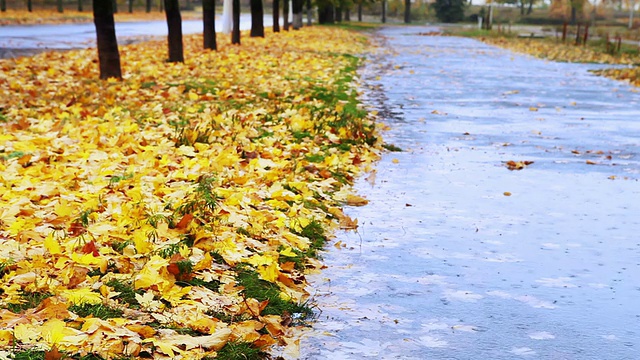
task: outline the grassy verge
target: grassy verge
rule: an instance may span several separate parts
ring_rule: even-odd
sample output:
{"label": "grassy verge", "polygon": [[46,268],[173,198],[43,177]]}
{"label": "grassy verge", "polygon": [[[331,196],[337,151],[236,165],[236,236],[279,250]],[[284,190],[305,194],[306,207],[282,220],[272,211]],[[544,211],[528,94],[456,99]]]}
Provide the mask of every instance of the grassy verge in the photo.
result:
{"label": "grassy verge", "polygon": [[273,344],[296,347],[292,331],[312,315],[304,275],[319,268],[318,256],[333,230],[342,224],[355,224],[339,208],[348,197],[350,184],[382,149],[373,119],[358,103],[355,79],[360,53],[369,46],[365,36],[336,28],[316,27],[259,38],[243,38],[243,46],[231,46],[226,39],[220,39],[218,52],[201,50],[202,36],[185,37],[187,60],[184,64],[166,64],[165,42],[140,43],[122,47],[124,81],[99,81],[92,50],[44,53],[35,57],[0,61],[0,240],[0,348],[26,360],[59,352],[70,358],[239,358],[261,358]]}

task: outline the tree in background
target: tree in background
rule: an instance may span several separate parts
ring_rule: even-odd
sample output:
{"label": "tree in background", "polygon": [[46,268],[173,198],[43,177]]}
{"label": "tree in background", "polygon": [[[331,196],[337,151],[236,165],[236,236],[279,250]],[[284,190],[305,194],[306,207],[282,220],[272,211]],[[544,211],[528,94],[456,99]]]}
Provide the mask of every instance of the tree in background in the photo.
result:
{"label": "tree in background", "polygon": [[318,14],[318,22],[321,24],[333,24],[335,21],[334,15],[335,9],[333,2],[330,0],[317,0]]}
{"label": "tree in background", "polygon": [[441,21],[447,23],[452,23],[461,21],[464,17],[464,13],[466,2],[466,0],[436,0],[432,5],[432,6],[436,13],[436,17]]}
{"label": "tree in background", "polygon": [[302,28],[303,24],[303,8],[304,4],[303,0],[292,0],[292,7],[293,17],[292,21],[293,29],[296,30]]}
{"label": "tree in background", "polygon": [[279,0],[273,0],[272,14],[273,18],[273,33],[278,32],[280,31],[279,20],[279,14],[280,8],[279,10],[280,3],[279,5]]}
{"label": "tree in background", "polygon": [[405,23],[409,24],[411,21],[411,0],[405,0],[404,22]]}
{"label": "tree in background", "polygon": [[289,29],[289,18],[288,20],[289,14],[289,4],[290,0],[283,0],[283,30],[288,31]]}
{"label": "tree in background", "polygon": [[262,0],[250,0],[251,18],[251,24],[250,37],[264,37],[264,12]]}
{"label": "tree in background", "polygon": [[203,12],[203,26],[204,48],[205,49],[217,50],[216,36],[215,27],[215,0],[202,0]]}
{"label": "tree in background", "polygon": [[100,73],[100,79],[116,78],[122,79],[120,60],[115,29],[115,25],[113,13],[112,0],[93,0],[93,14],[97,37],[97,43]]}
{"label": "tree in background", "polygon": [[240,0],[233,0],[232,3],[232,15],[233,19],[232,40],[232,44],[240,44]]}
{"label": "tree in background", "polygon": [[179,4],[179,0],[164,0],[165,6],[165,12],[168,28],[169,62],[184,62],[182,35],[182,25]]}

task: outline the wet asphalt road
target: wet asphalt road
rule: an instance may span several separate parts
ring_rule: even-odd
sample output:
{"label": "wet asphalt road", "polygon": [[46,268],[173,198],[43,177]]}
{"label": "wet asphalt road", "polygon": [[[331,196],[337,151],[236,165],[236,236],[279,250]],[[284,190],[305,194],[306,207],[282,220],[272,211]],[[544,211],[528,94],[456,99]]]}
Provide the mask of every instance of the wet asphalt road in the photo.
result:
{"label": "wet asphalt road", "polygon": [[[348,209],[348,213],[360,221],[359,232],[338,235],[344,247],[331,249],[323,256],[328,269],[312,277],[320,315],[318,321],[302,342],[302,359],[520,359],[631,360],[640,358],[640,94],[627,85],[588,73],[595,65],[553,63],[491,47],[472,39],[417,35],[431,30],[424,28],[391,28],[381,31],[392,54],[380,55],[364,68],[365,100],[379,109],[390,128],[384,139],[406,151],[383,155],[374,178],[360,179],[356,189],[371,201],[368,206]],[[510,171],[504,163],[511,160],[535,162],[520,171]]]}

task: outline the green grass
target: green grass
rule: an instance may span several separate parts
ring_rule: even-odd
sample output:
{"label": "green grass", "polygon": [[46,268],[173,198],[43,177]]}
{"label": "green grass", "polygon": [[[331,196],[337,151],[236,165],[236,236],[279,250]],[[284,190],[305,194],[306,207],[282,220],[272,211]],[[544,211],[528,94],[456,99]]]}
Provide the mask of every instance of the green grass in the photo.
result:
{"label": "green grass", "polygon": [[305,253],[306,257],[318,258],[318,251],[322,249],[327,240],[323,226],[322,228],[322,223],[314,219],[308,224],[299,231],[292,231],[297,235],[305,237],[309,239],[311,243],[309,249]]}
{"label": "green grass", "polygon": [[261,302],[267,300],[269,301],[265,308],[262,310],[261,315],[271,315],[298,314],[300,318],[305,319],[313,315],[313,311],[306,303],[300,304],[290,301],[285,300],[280,297],[280,290],[277,285],[259,278],[259,274],[251,269],[247,266],[241,266],[236,277],[237,283],[245,289],[241,292],[248,298],[253,298]]}
{"label": "green grass", "polygon": [[54,295],[50,293],[40,292],[23,292],[20,299],[20,303],[14,304],[8,304],[7,309],[15,313],[19,313],[26,310],[38,307],[42,301]]}
{"label": "green grass", "polygon": [[381,146],[385,149],[391,152],[402,152],[403,150],[399,147],[398,147],[393,144],[389,144],[385,143]]}
{"label": "green grass", "polygon": [[107,286],[112,287],[115,291],[121,293],[113,298],[119,300],[123,303],[128,305],[130,308],[137,309],[140,305],[135,296],[137,294],[141,295],[145,292],[141,290],[134,290],[133,284],[122,281],[117,279],[113,279],[106,283]]}
{"label": "green grass", "polygon": [[82,317],[91,317],[99,318],[104,320],[112,318],[118,318],[122,317],[123,313],[121,309],[114,308],[103,304],[91,304],[86,303],[78,305],[72,305],[68,310]]}
{"label": "green grass", "polygon": [[[218,351],[215,359],[222,360],[259,360],[268,358],[268,354],[264,352],[260,349],[252,346],[251,343],[245,342],[228,342],[223,348]],[[214,359],[212,358],[204,358],[207,359]]]}

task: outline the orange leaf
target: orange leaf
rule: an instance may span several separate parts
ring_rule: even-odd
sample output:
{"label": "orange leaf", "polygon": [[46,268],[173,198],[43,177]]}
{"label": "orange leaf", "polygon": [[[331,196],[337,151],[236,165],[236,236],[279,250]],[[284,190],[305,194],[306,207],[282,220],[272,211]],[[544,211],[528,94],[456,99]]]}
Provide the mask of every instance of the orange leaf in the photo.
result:
{"label": "orange leaf", "polygon": [[181,219],[176,225],[176,229],[185,229],[194,217],[193,214],[188,213],[190,214],[185,214]]}
{"label": "orange leaf", "polygon": [[49,351],[45,351],[44,358],[44,360],[58,360],[63,359],[64,355],[63,353],[59,352],[59,351],[56,345],[54,345]]}
{"label": "orange leaf", "polygon": [[[82,253],[87,254],[93,254],[94,257],[99,257],[101,253],[99,253],[95,242],[94,241],[90,241],[84,245],[81,251]],[[73,223],[76,224],[78,223]]]}

